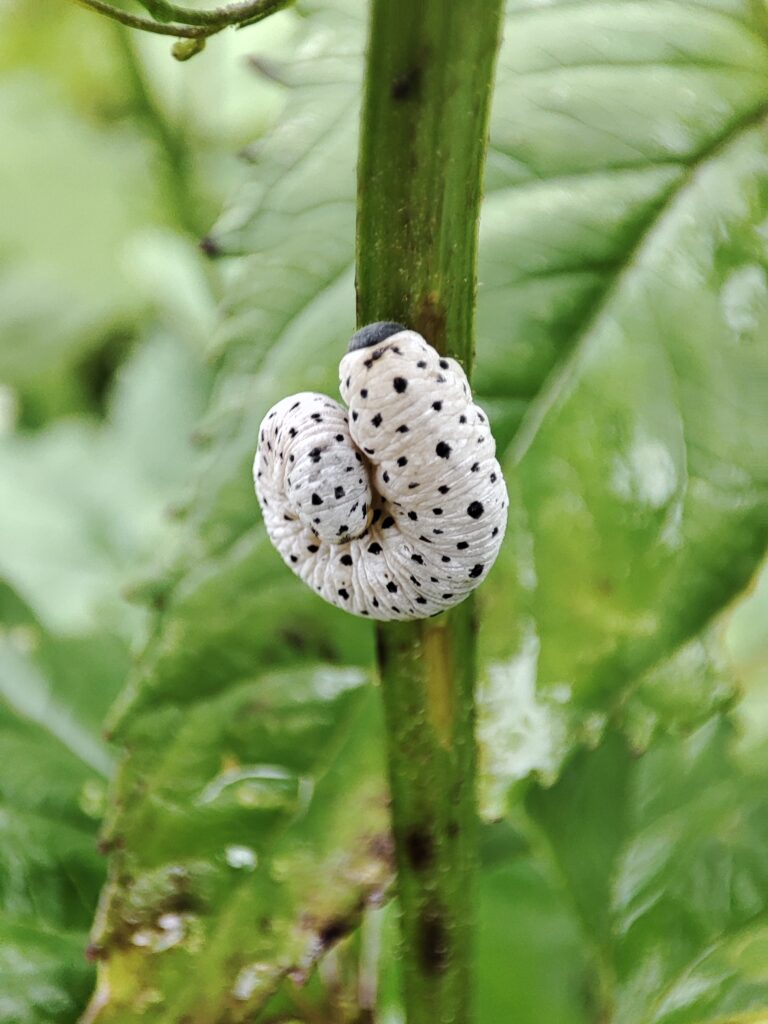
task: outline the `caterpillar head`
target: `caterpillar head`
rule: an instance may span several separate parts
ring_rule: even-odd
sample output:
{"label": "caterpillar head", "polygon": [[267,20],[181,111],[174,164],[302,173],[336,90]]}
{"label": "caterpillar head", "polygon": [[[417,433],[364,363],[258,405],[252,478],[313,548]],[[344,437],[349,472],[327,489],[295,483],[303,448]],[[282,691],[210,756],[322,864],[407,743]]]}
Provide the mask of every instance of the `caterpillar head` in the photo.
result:
{"label": "caterpillar head", "polygon": [[406,330],[404,326],[398,323],[389,321],[380,321],[365,326],[353,334],[348,347],[349,352],[370,347],[386,340],[394,335]]}

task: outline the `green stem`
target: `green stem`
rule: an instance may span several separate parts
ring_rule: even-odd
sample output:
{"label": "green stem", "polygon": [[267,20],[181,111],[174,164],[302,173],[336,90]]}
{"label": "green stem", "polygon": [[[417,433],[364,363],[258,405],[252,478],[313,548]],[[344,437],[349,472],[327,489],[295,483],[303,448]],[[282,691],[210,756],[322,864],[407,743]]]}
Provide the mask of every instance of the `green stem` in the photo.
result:
{"label": "green stem", "polygon": [[131,13],[104,0],[72,0],[82,6],[93,10],[129,27],[152,33],[182,38],[203,40],[231,25],[242,27],[256,23],[286,6],[291,0],[244,0],[209,10],[192,9],[162,0],[140,0],[143,6],[156,20],[151,20]]}
{"label": "green stem", "polygon": [[265,18],[286,6],[291,0],[243,0],[231,3],[219,8],[205,10],[185,7],[165,0],[139,0],[142,6],[155,18],[162,21],[175,20],[187,25],[210,26],[218,29],[231,25],[251,24]]}
{"label": "green stem", "polygon": [[[477,234],[489,107],[503,0],[418,0],[372,0],[358,184],[357,292],[359,324],[385,319],[399,321],[419,331],[439,350],[460,360],[468,372],[473,362]],[[408,1024],[466,1024],[471,1018],[473,881],[476,851],[474,707],[475,633],[473,601],[469,600],[439,619],[379,626],[378,649],[389,746],[389,765],[402,926],[405,1001]]]}
{"label": "green stem", "polygon": [[101,0],[73,0],[75,3],[104,15],[129,27],[152,33],[183,38],[205,38],[218,30],[205,27],[159,23],[130,13]]}

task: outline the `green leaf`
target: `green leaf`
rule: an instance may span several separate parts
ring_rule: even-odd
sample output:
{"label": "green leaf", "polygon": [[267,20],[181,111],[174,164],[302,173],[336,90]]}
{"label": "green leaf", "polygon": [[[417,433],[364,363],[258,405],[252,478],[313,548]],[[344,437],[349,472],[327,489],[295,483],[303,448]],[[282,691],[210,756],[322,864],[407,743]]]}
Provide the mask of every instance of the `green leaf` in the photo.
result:
{"label": "green leaf", "polygon": [[725,1020],[765,1006],[765,973],[760,951],[768,933],[767,871],[762,851],[768,838],[768,805],[765,782],[745,775],[732,760],[732,728],[717,716],[686,738],[661,737],[639,758],[615,732],[594,752],[581,752],[552,789],[533,788],[527,800],[528,811],[543,830],[571,894],[593,962],[603,1012],[610,1020],[689,1024]]}
{"label": "green leaf", "polygon": [[766,372],[764,347],[733,332],[732,282],[747,282],[748,302],[766,303],[757,220],[765,211],[764,146],[759,129],[751,129],[708,160],[667,213],[578,348],[576,356],[538,405],[509,468],[509,482],[528,519],[529,543],[535,551],[536,588],[524,598],[542,637],[541,680],[568,680],[586,698],[642,671],[692,635],[745,586],[761,561],[768,535],[766,508],[768,466],[758,441],[768,425],[760,384]]}
{"label": "green leaf", "polygon": [[104,877],[104,863],[96,848],[98,821],[105,805],[107,780],[112,768],[111,757],[99,734],[99,718],[118,690],[129,660],[124,645],[108,636],[64,641],[45,632],[13,593],[4,587],[0,592],[0,740],[4,768],[0,782],[0,901],[4,910],[0,933],[0,1021],[10,1024],[36,1024],[40,1022],[70,1022],[82,1008],[92,985],[92,969],[86,961],[87,930]]}
{"label": "green leaf", "polygon": [[4,483],[4,500],[0,506],[0,572],[33,608],[49,629],[66,633],[90,633],[97,625],[132,635],[143,616],[135,609],[132,617],[119,592],[163,552],[167,560],[179,528],[167,519],[166,508],[186,479],[194,458],[188,438],[201,412],[207,393],[207,379],[194,355],[175,339],[159,336],[137,348],[122,369],[111,397],[107,423],[99,424],[82,419],[61,420],[34,435],[14,434],[0,438],[0,475]]}
{"label": "green leaf", "polygon": [[505,849],[503,858],[491,863],[485,855],[479,886],[477,947],[476,952],[477,992],[476,1011],[479,1024],[511,1020],[530,1022],[550,1020],[563,1024],[587,1024],[590,1018],[584,992],[585,958],[580,930],[549,866],[534,856],[520,856],[520,851]]}
{"label": "green leaf", "polygon": [[17,920],[11,915],[5,915],[0,927],[0,1020],[12,1024],[64,1024],[73,1020],[85,1002],[92,983],[91,971],[84,962],[84,933],[50,931],[29,925],[29,919]]}
{"label": "green leaf", "polygon": [[[501,560],[484,591],[486,654],[507,659],[520,651],[527,635],[536,637],[538,686],[569,687],[576,709],[604,706],[686,645],[700,640],[707,625],[748,583],[762,560],[768,538],[768,460],[760,440],[768,428],[764,390],[768,361],[761,339],[768,315],[767,254],[762,226],[768,214],[768,184],[763,120],[768,110],[768,54],[765,15],[745,2],[725,12],[718,4],[610,4],[520,5],[512,15],[511,48],[502,59],[519,77],[500,79],[496,141],[507,157],[490,175],[509,180],[511,231],[497,220],[490,230],[504,237],[507,269],[498,289],[509,305],[505,319],[497,309],[496,328],[517,337],[520,310],[535,291],[539,303],[532,314],[561,362],[542,380],[505,463],[512,504],[510,532]],[[509,389],[522,362],[501,350],[484,365]],[[509,617],[517,623],[517,638],[509,638]],[[631,211],[632,229],[617,201]]]}
{"label": "green leaf", "polygon": [[[136,241],[140,227],[158,216],[157,191],[143,170],[150,158],[145,141],[134,134],[96,129],[60,100],[54,83],[29,69],[0,76],[0,126],[7,154],[0,169],[0,191],[16,200],[6,203],[0,231],[0,327],[4,340],[0,356],[0,379],[19,390],[29,420],[36,422],[50,414],[87,405],[81,368],[98,350],[124,347],[146,306],[146,298],[132,286],[128,275],[115,272],[115,261],[125,261],[131,244]],[[117,181],[133,181],[130,203],[117,185]],[[51,175],[52,153],[59,171]]]}
{"label": "green leaf", "polygon": [[15,585],[25,601],[6,583],[0,584],[0,742],[4,768],[0,782],[0,901],[3,905],[0,1022],[71,1022],[80,1013],[93,986],[93,969],[85,959],[89,928],[105,876],[105,862],[97,851],[97,837],[114,761],[101,735],[103,720],[130,667],[127,641],[138,636],[146,616],[121,600],[118,587],[132,579],[159,545],[169,545],[174,535],[163,508],[191,465],[186,436],[200,411],[207,384],[193,355],[177,342],[160,337],[136,349],[112,395],[108,422],[98,425],[83,420],[57,423],[34,435],[9,434],[0,439],[0,471],[4,489],[0,512],[0,573]]}
{"label": "green leaf", "polygon": [[734,710],[738,722],[740,738],[739,755],[745,766],[760,770],[764,763],[765,744],[768,739],[768,634],[764,627],[768,617],[768,564],[766,562],[751,592],[733,608],[726,625],[724,643],[734,675],[742,691],[742,699]]}
{"label": "green leaf", "polygon": [[[245,58],[251,44],[249,33],[227,33],[205,52],[192,76],[168,57],[168,40],[147,38],[52,0],[39,0],[34,11],[16,3],[0,10],[0,126],[7,153],[0,169],[0,188],[8,198],[0,227],[0,384],[13,389],[23,424],[35,427],[60,414],[99,411],[111,375],[159,311],[176,336],[210,335],[213,300],[197,243],[203,227],[242,174],[234,152],[272,122],[282,102],[278,85],[256,76]],[[290,29],[290,19],[277,19],[260,28],[260,36],[279,41]]]}
{"label": "green leaf", "polygon": [[171,706],[133,717],[122,738],[135,753],[127,758],[118,781],[115,810],[104,840],[116,849],[104,910],[93,938],[103,959],[92,1019],[100,1022],[183,1019],[202,1024],[212,1019],[251,1020],[287,974],[306,973],[331,944],[353,930],[368,899],[379,899],[391,872],[377,699],[360,670],[297,664],[290,668],[255,675],[189,707]]}

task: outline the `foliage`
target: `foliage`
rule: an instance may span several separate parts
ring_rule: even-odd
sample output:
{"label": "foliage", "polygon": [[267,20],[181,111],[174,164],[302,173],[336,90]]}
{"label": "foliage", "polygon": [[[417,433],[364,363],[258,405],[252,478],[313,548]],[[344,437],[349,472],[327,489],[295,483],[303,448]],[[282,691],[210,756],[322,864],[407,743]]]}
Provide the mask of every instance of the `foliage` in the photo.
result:
{"label": "foliage", "polygon": [[[228,256],[213,397],[196,435],[202,444],[184,524],[164,523],[159,511],[193,476],[186,438],[208,392],[199,352],[211,320],[209,290],[188,241],[189,212],[172,200],[174,177],[144,113],[96,130],[74,98],[58,127],[81,206],[50,199],[55,214],[96,220],[101,239],[45,217],[45,231],[29,239],[19,210],[0,234],[0,285],[19,305],[0,370],[21,405],[21,427],[0,439],[4,501],[0,514],[2,743],[10,765],[0,787],[0,884],[3,896],[0,1021],[72,1020],[91,983],[80,953],[103,873],[92,846],[112,757],[97,732],[138,640],[144,641],[109,723],[120,764],[102,827],[111,870],[92,938],[101,978],[87,1021],[361,1020],[376,1005],[383,1019],[399,1019],[395,931],[385,899],[392,870],[370,629],[319,603],[284,571],[259,528],[248,476],[256,425],[273,400],[299,388],[333,391],[340,346],[353,327],[354,172],[364,12],[349,0],[317,1],[285,15],[260,66],[272,84],[251,87],[274,110],[279,79],[286,107],[272,131],[250,150],[247,179],[207,238],[207,249]],[[766,871],[766,586],[768,385],[768,152],[768,14],[750,0],[515,2],[509,7],[496,96],[481,239],[477,388],[499,439],[514,512],[503,554],[480,597],[484,826],[479,900],[478,1021],[745,1024],[768,1015]],[[149,147],[170,176],[125,195],[101,186]],[[198,168],[223,168],[227,141],[185,137],[187,178],[213,208]],[[43,84],[20,91],[17,66],[0,79],[0,113],[35,107],[55,119]],[[159,550],[162,564],[143,587],[153,610],[127,609],[114,595]],[[119,383],[93,393],[83,356],[123,363]],[[106,258],[139,231],[136,288]],[[146,266],[186,268],[158,288]],[[44,166],[25,185],[46,193]],[[192,76],[221,39],[183,70]],[[153,95],[164,95],[145,55]],[[262,26],[243,34],[259,49]]]}

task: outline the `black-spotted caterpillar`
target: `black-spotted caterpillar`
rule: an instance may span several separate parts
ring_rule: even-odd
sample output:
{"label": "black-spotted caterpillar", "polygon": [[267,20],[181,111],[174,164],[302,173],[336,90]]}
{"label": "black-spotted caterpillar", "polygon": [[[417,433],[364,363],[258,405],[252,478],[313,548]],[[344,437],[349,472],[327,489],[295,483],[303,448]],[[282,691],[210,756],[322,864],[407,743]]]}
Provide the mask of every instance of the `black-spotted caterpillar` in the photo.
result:
{"label": "black-spotted caterpillar", "polygon": [[392,323],[376,323],[356,332],[340,365],[340,390],[349,410],[322,394],[300,393],[279,401],[262,420],[254,466],[254,482],[269,536],[286,563],[324,599],[352,613],[381,620],[424,618],[462,601],[485,577],[498,554],[507,521],[507,495],[487,417],[473,402],[465,373],[455,360],[443,357],[417,333]]}

